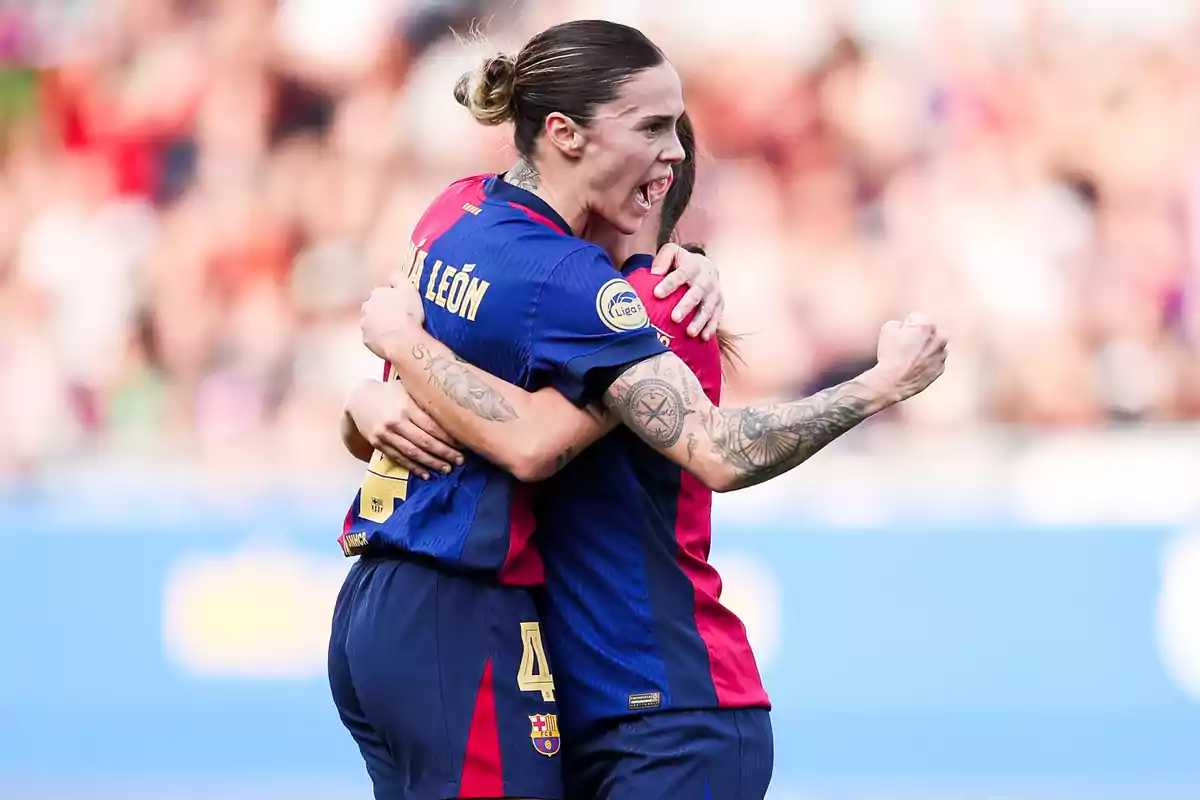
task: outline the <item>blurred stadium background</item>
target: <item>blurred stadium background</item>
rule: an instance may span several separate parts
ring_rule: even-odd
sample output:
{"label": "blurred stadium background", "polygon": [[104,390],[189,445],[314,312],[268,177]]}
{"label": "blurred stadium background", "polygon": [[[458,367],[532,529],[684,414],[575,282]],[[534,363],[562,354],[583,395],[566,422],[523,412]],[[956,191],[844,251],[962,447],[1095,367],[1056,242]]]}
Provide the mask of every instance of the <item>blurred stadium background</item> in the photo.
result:
{"label": "blurred stadium background", "polygon": [[953,338],[949,372],[928,394],[861,429],[789,477],[717,502],[716,552],[732,604],[748,621],[776,707],[776,800],[1156,800],[1200,798],[1200,5],[1192,0],[945,0],[494,0],[7,0],[0,2],[0,707],[0,798],[337,798],[369,795],[363,768],[329,701],[322,664],[332,598],[348,565],[333,542],[360,471],[338,444],[336,419],[345,389],[378,368],[359,342],[357,308],[369,287],[389,271],[423,205],[451,178],[508,165],[507,131],[479,129],[451,99],[453,80],[488,48],[466,34],[472,20],[501,48],[567,17],[604,16],[642,26],[679,66],[706,155],[686,238],[706,240],[720,265],[746,364],[728,380],[731,401],[807,392],[849,376],[870,361],[879,323],[917,308],[937,316]]}

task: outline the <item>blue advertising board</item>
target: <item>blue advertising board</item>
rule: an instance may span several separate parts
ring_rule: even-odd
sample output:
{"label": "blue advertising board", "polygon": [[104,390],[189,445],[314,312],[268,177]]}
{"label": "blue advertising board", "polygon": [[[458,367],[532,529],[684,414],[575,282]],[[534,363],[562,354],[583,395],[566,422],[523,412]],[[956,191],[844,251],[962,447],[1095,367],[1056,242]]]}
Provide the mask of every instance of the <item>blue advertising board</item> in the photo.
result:
{"label": "blue advertising board", "polygon": [[[983,522],[926,528],[912,523],[854,529],[788,524],[720,525],[714,557],[726,576],[728,600],[748,623],[773,701],[777,751],[774,797],[849,797],[884,786],[901,796],[985,796],[1200,797],[1200,628],[1200,535],[1163,527],[1041,528]],[[300,785],[322,797],[365,786],[358,755],[331,707],[323,670],[329,611],[347,564],[335,546],[339,509],[299,510],[265,524],[249,515],[221,514],[202,506],[132,523],[123,515],[79,515],[29,502],[0,508],[0,783],[20,796],[51,796],[48,786],[74,779],[93,787],[147,779],[157,792],[165,784]]]}

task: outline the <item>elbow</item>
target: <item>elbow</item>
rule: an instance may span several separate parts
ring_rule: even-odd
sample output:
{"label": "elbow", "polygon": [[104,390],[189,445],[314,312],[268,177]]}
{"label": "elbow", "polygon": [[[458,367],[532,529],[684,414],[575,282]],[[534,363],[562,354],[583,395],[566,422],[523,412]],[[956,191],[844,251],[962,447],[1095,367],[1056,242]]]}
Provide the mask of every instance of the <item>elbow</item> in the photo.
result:
{"label": "elbow", "polygon": [[742,487],[741,485],[733,474],[722,473],[711,478],[702,480],[708,489],[715,493],[726,493],[734,491]]}
{"label": "elbow", "polygon": [[516,459],[506,469],[519,481],[525,483],[535,483],[546,479],[555,474],[557,470],[552,459],[536,457]]}
{"label": "elbow", "polygon": [[519,481],[526,483],[534,483],[547,479],[555,474],[558,470],[558,460],[553,452],[529,442],[526,446],[516,448],[515,452],[506,459],[505,469]]}
{"label": "elbow", "polygon": [[694,472],[707,489],[715,493],[726,493],[741,488],[737,472],[728,463],[714,459],[709,460]]}

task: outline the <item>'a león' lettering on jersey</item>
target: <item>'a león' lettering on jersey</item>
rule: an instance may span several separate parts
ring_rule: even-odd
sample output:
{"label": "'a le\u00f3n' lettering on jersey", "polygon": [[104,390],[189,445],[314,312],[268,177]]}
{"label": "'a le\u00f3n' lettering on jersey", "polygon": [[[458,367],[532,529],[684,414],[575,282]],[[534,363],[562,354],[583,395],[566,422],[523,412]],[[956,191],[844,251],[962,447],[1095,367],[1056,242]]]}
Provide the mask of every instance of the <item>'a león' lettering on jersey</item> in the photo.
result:
{"label": "'a le\u00f3n' lettering on jersey", "polygon": [[[415,228],[401,273],[415,284],[423,300],[426,330],[461,358],[502,379],[532,391],[551,385],[581,407],[596,401],[619,369],[665,351],[635,295],[601,249],[574,236],[563,219],[538,197],[492,176],[478,176],[455,182],[432,203]],[[542,582],[542,562],[533,541],[535,488],[525,485],[484,459],[468,453],[464,465],[421,481],[377,452],[347,518],[342,543],[348,555],[368,547],[394,548],[427,557],[449,570],[480,574],[515,586]]]}
{"label": "'a le\u00f3n' lettering on jersey", "polygon": [[460,267],[434,259],[427,275],[426,266],[429,261],[429,252],[423,248],[427,239],[422,239],[420,243],[412,243],[410,250],[411,257],[408,263],[407,277],[424,295],[424,299],[472,323],[476,320],[480,307],[491,284],[474,274],[477,265],[473,263],[464,264]]}

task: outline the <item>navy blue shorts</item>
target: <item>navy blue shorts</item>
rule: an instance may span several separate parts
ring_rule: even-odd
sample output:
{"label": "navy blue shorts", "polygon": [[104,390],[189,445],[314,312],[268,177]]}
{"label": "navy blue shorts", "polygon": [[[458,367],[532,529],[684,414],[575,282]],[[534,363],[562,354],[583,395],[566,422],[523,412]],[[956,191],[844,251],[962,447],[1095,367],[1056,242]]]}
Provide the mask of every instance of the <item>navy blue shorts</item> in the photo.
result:
{"label": "navy blue shorts", "polygon": [[557,712],[550,669],[545,657],[536,613],[528,590],[491,584],[412,561],[364,556],[351,566],[335,607],[328,661],[330,685],[340,717],[359,745],[378,800],[442,800],[446,798],[543,798],[555,800],[562,797]]}
{"label": "navy blue shorts", "polygon": [[669,711],[613,720],[588,733],[569,740],[565,751],[564,773],[569,800],[762,800],[766,795],[773,769],[773,735],[768,709],[715,709]]}

